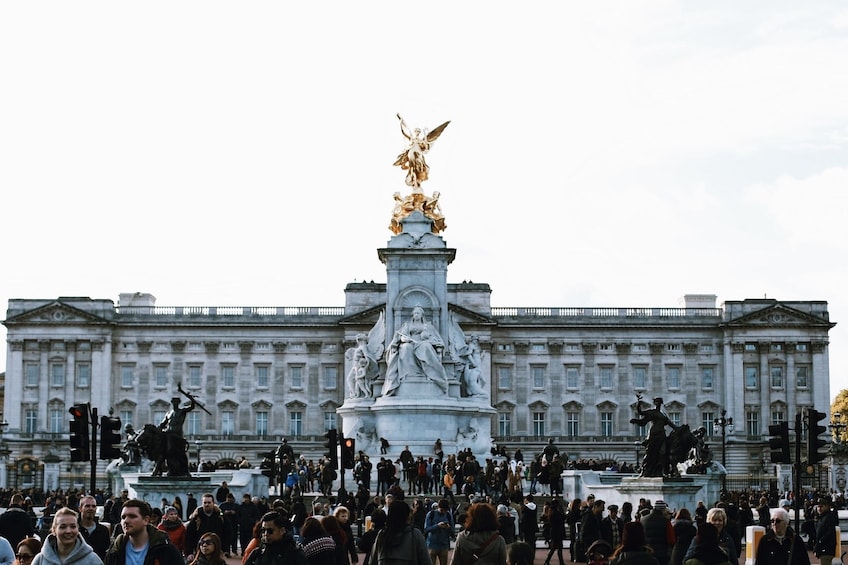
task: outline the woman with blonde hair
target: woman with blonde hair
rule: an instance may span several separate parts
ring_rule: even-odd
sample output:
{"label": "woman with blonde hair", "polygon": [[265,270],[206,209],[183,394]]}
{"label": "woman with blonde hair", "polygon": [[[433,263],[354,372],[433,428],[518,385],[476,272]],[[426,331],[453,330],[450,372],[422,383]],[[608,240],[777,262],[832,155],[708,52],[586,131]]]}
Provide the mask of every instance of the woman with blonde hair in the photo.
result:
{"label": "woman with blonde hair", "polygon": [[47,537],[40,551],[32,561],[32,565],[63,565],[67,563],[74,563],[74,565],[102,565],[102,560],[83,539],[79,531],[78,514],[74,511],[67,507],[61,507],[55,513],[51,527],[51,532]]}

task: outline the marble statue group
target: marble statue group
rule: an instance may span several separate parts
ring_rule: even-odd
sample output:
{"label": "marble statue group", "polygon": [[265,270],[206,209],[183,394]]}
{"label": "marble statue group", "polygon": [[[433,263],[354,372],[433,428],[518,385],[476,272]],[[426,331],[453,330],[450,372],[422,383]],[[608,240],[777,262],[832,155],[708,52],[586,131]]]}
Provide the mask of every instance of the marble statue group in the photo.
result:
{"label": "marble statue group", "polygon": [[[420,306],[414,306],[410,315],[395,332],[385,349],[383,344],[386,337],[385,319],[383,313],[367,335],[362,333],[356,336],[356,345],[345,352],[350,365],[346,380],[348,398],[375,398],[379,396],[397,396],[402,390],[403,381],[411,377],[423,377],[437,386],[441,392],[447,394],[451,377],[461,382],[464,397],[483,397],[487,393],[482,372],[481,351],[477,335],[466,336],[454,318],[450,317],[449,342],[445,341],[432,323],[426,319],[424,309]],[[385,360],[385,376],[380,375],[380,360]],[[449,359],[453,368],[452,375],[448,374],[445,363]]]}

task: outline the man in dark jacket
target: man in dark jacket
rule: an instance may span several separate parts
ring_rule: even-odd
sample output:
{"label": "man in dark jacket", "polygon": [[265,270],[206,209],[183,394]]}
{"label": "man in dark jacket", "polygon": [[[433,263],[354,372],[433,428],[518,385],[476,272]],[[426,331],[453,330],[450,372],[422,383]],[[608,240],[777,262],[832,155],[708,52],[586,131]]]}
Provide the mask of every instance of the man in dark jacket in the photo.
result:
{"label": "man in dark jacket", "polygon": [[608,516],[601,520],[601,538],[607,542],[613,548],[617,548],[621,541],[624,525],[623,520],[618,515],[619,506],[612,504],[608,508]]}
{"label": "man in dark jacket", "polygon": [[587,560],[585,553],[586,549],[596,541],[602,539],[601,532],[601,517],[605,509],[605,501],[598,499],[593,503],[591,508],[584,515],[579,529],[580,535],[581,549],[580,554],[575,557],[581,562],[586,562]]}
{"label": "man in dark jacket", "polygon": [[96,517],[96,512],[97,506],[95,498],[90,495],[84,495],[79,502],[79,531],[81,535],[86,542],[102,560],[105,556],[106,552],[109,547],[111,542],[111,538],[109,530],[106,526],[97,522]]}
{"label": "man in dark jacket", "polygon": [[816,556],[820,558],[821,565],[831,565],[836,553],[836,529],[838,525],[838,518],[836,513],[832,508],[831,499],[824,498],[819,500],[818,507],[819,519],[816,527],[815,544],[814,550]]}
{"label": "man in dark jacket", "polygon": [[243,501],[238,508],[238,533],[242,555],[253,537],[253,529],[256,523],[260,520],[261,516],[259,506],[252,501],[250,494],[246,493],[243,496]]}
{"label": "man in dark jacket", "polygon": [[[118,535],[107,552],[104,561],[104,565],[125,565],[129,562],[136,562],[137,557],[143,565],[184,565],[184,561],[179,551],[170,541],[166,533],[158,530],[149,523],[152,513],[151,507],[144,500],[132,499],[124,503],[121,512],[121,526],[123,533]],[[133,560],[127,559],[127,552],[133,552]]]}
{"label": "man in dark jacket", "polygon": [[534,501],[534,496],[531,494],[527,494],[521,507],[520,518],[520,522],[523,541],[535,548],[536,536],[538,529],[537,507]]}
{"label": "man in dark jacket", "polygon": [[202,506],[195,511],[189,518],[186,528],[186,551],[189,555],[194,553],[198,542],[201,536],[206,533],[214,533],[218,535],[222,542],[223,548],[229,547],[229,541],[231,538],[231,532],[229,526],[222,513],[219,507],[215,506],[213,494],[207,493],[202,496]]}
{"label": "man in dark jacket", "polygon": [[641,522],[645,531],[646,542],[652,549],[655,558],[659,561],[660,565],[667,565],[670,559],[671,549],[674,544],[675,536],[671,523],[667,504],[662,500],[656,500],[652,510],[648,515],[641,518]]}
{"label": "man in dark jacket", "polygon": [[23,509],[24,499],[20,493],[15,493],[10,500],[10,506],[4,513],[0,514],[0,535],[8,540],[13,550],[17,548],[18,543],[25,538],[33,536],[35,530],[31,519],[27,512]]}
{"label": "man in dark jacket", "polygon": [[291,526],[288,518],[284,513],[276,512],[268,512],[261,519],[262,523],[261,527],[262,539],[261,545],[249,555],[246,565],[309,565],[305,555],[297,546],[291,533]]}
{"label": "man in dark jacket", "polygon": [[803,541],[789,526],[789,515],[782,507],[770,511],[772,530],[768,531],[757,546],[756,563],[772,565],[810,565],[809,556]]}

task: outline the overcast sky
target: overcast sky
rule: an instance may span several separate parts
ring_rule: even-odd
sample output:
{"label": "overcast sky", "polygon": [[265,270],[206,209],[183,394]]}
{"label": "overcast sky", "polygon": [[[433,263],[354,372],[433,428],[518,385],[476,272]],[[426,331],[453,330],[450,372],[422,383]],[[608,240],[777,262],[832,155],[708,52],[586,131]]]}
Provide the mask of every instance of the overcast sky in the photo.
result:
{"label": "overcast sky", "polygon": [[400,112],[411,127],[431,128],[448,119],[451,123],[427,156],[432,171],[423,191],[439,191],[448,228],[442,236],[457,252],[448,280],[490,283],[493,306],[677,306],[685,293],[714,293],[720,301],[762,297],[830,302],[831,397],[848,385],[848,195],[848,6],[840,2],[456,2],[63,2],[0,3],[0,198],[4,227],[0,305],[12,298],[83,296],[116,300],[121,292],[150,292],[160,305],[342,306],[347,282],[387,278],[375,250],[387,244],[394,191],[407,192],[403,171],[391,164],[404,145],[395,113]]}

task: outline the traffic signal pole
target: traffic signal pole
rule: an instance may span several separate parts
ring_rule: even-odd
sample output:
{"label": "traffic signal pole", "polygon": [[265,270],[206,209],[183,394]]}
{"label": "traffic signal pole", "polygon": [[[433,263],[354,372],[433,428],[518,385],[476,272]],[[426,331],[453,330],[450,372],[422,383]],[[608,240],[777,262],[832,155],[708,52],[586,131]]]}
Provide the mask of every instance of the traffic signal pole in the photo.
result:
{"label": "traffic signal pole", "polygon": [[91,434],[89,459],[90,461],[90,489],[89,494],[93,495],[96,491],[96,468],[97,460],[96,456],[97,442],[97,429],[98,425],[97,414],[98,412],[96,407],[91,408]]}
{"label": "traffic signal pole", "polygon": [[802,465],[801,456],[802,450],[801,446],[802,430],[803,430],[802,415],[800,411],[797,412],[795,423],[795,462],[793,466],[794,472],[793,488],[795,496],[793,501],[795,517],[795,529],[796,535],[801,532],[800,511],[800,503],[803,499],[800,494],[801,492],[801,479]]}

